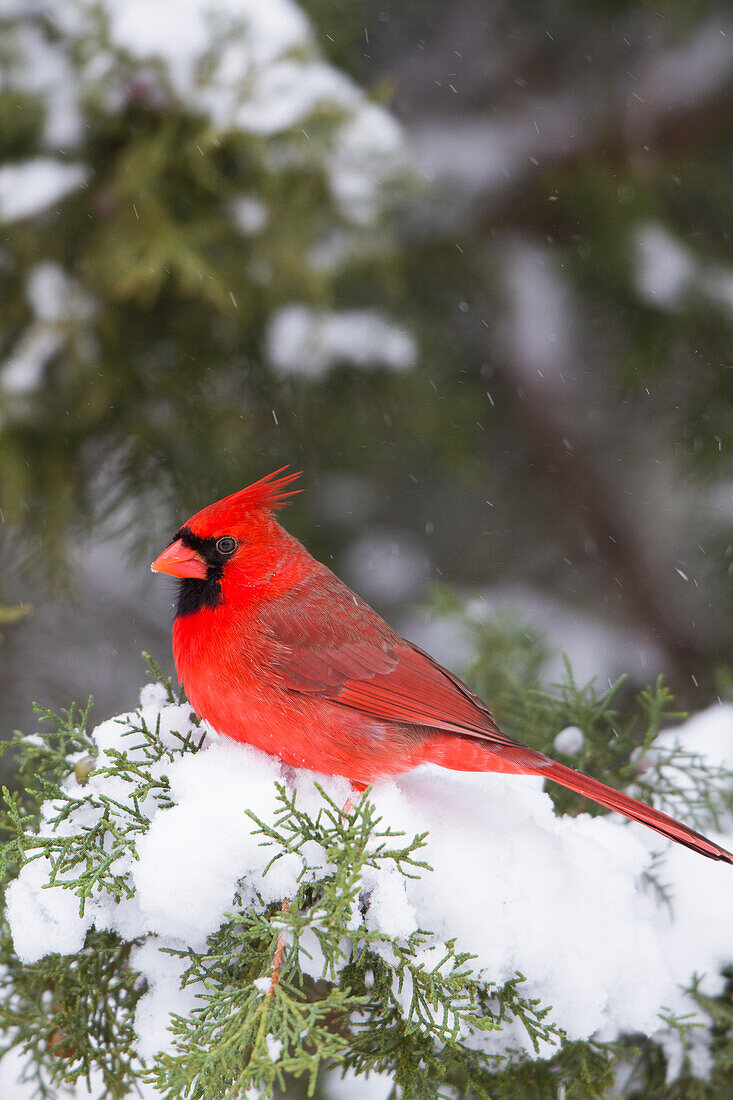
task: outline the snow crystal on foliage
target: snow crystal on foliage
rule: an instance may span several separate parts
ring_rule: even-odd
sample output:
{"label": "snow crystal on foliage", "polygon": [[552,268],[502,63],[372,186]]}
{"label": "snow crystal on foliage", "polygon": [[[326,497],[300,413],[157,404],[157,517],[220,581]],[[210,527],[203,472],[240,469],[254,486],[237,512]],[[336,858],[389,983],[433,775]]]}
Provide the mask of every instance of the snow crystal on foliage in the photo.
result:
{"label": "snow crystal on foliage", "polygon": [[582,730],[577,726],[568,726],[559,732],[555,737],[553,743],[554,747],[557,751],[571,755],[576,755],[581,751],[585,743],[585,738]]}
{"label": "snow crystal on foliage", "polygon": [[404,370],[414,365],[416,357],[416,345],[412,336],[377,313],[365,310],[319,312],[304,306],[294,305],[280,309],[271,320],[266,341],[268,359],[274,368],[282,375],[298,374],[318,380],[338,363],[348,363],[361,367],[384,366],[396,371]]}
{"label": "snow crystal on foliage", "polygon": [[0,383],[7,394],[21,395],[31,393],[38,389],[43,379],[46,366],[50,360],[60,349],[62,342],[60,334],[46,327],[31,326],[22,336],[0,370]]}
{"label": "snow crystal on foliage", "polygon": [[275,1038],[274,1036],[268,1035],[265,1040],[268,1053],[273,1062],[277,1062],[282,1052],[283,1042]]}
{"label": "snow crystal on foliage", "polygon": [[[347,211],[352,221],[365,225],[373,220],[381,173],[387,170],[395,171],[400,165],[399,151],[404,137],[396,120],[384,109],[373,104],[363,104],[340,129],[336,137],[330,158],[331,168],[331,190],[342,210]],[[380,175],[374,172],[375,165],[381,168]]]}
{"label": "snow crystal on foliage", "polygon": [[637,287],[641,296],[649,302],[665,308],[677,308],[694,279],[696,263],[690,251],[674,239],[663,226],[651,223],[640,228],[637,235]]}
{"label": "snow crystal on foliage", "polygon": [[46,262],[37,265],[30,271],[27,287],[27,298],[35,317],[14,347],[0,370],[0,385],[7,394],[23,395],[36,391],[42,382],[47,364],[62,347],[67,333],[73,326],[90,318],[94,308],[91,298],[54,263]]}
{"label": "snow crystal on foliage", "polygon": [[[45,105],[44,139],[49,149],[70,149],[78,145],[85,129],[77,100],[76,79],[64,38],[50,40],[40,27],[27,24],[3,30],[3,42],[6,49],[6,66],[4,74],[6,86],[35,97]],[[0,14],[7,18],[33,15],[28,0],[19,0],[16,11],[0,9]],[[54,13],[57,29],[63,33],[62,18],[71,26],[72,13],[68,3],[63,11],[55,4]],[[42,0],[36,6],[41,14],[50,15],[51,5],[48,0]]]}
{"label": "snow crystal on foliage", "polygon": [[268,219],[268,211],[266,205],[261,201],[251,196],[241,196],[232,201],[230,208],[234,222],[245,235],[253,235],[261,231],[266,226]]}
{"label": "snow crystal on foliage", "polygon": [[[659,1012],[686,1013],[695,1008],[683,991],[694,973],[702,975],[702,991],[715,995],[722,989],[721,968],[732,960],[733,874],[728,866],[707,860],[619,817],[557,817],[539,779],[485,774],[461,774],[427,766],[374,789],[371,796],[384,824],[412,836],[428,832],[423,856],[434,870],[409,879],[387,865],[364,869],[362,887],[368,929],[405,940],[417,928],[432,930],[439,942],[425,946],[427,964],[441,942],[456,936],[459,948],[474,953],[488,977],[501,984],[520,971],[527,976],[526,994],[553,1006],[552,1017],[574,1040],[637,1031],[665,1038]],[[137,842],[137,858],[123,853],[114,867],[135,885],[135,895],[118,903],[104,895],[94,897],[81,918],[74,894],[60,888],[44,889],[49,867],[42,859],[26,865],[8,891],[8,913],[16,950],[26,963],[52,952],[77,952],[91,923],[143,941],[131,960],[149,982],[137,1013],[146,1057],[168,1044],[169,1012],[190,1013],[197,989],[179,990],[181,962],[164,951],[191,945],[198,950],[224,919],[238,889],[246,904],[257,905],[292,895],[305,863],[322,868],[326,854],[315,842],[267,867],[272,854],[246,810],[270,822],[277,806],[275,783],[285,778],[296,785],[299,806],[313,816],[323,802],[311,772],[294,772],[254,749],[209,734],[199,753],[178,753],[153,765],[154,773],[169,776],[172,808],[161,807],[150,794],[142,804],[151,826]],[[143,718],[168,746],[181,745],[175,734],[201,736],[187,705],[169,704],[161,687],[143,689],[140,711],[101,723],[94,734],[101,756],[117,748],[135,756],[138,737],[123,736]],[[718,762],[730,761],[733,706],[716,706],[674,732],[674,739]],[[67,788],[83,801],[63,830],[75,831],[98,812],[83,800],[95,792],[125,798],[124,782],[116,776],[93,775],[84,789],[70,777]],[[469,1036],[466,1040],[495,1052],[526,1041],[520,1028]],[[673,896],[671,910],[644,881],[654,851],[666,853],[661,876]],[[319,976],[324,962],[315,934],[304,933],[304,971]],[[339,777],[320,780],[337,805],[345,801],[349,785]],[[410,990],[405,983],[395,994],[409,1012]],[[41,830],[48,829],[54,806],[45,805]],[[730,822],[722,842],[731,847],[733,827]],[[390,959],[391,945],[373,945]],[[695,1063],[704,1068],[704,1049]]]}
{"label": "snow crystal on foliage", "polygon": [[0,167],[0,222],[10,222],[38,214],[61,200],[84,183],[87,173],[86,169],[80,165],[68,164],[45,157],[39,157],[17,164],[10,164]]}
{"label": "snow crystal on foliage", "polygon": [[337,109],[339,113],[358,108],[361,93],[346,75],[318,60],[305,61],[293,58],[285,58],[265,69],[248,98],[234,112],[234,123],[244,130],[262,134],[278,133],[291,128],[319,108]]}
{"label": "snow crystal on foliage", "polygon": [[153,682],[144,685],[140,692],[140,704],[142,708],[158,708],[167,707],[168,699],[166,688],[160,682]]}
{"label": "snow crystal on foliage", "polygon": [[638,229],[635,240],[636,258],[636,284],[640,297],[658,308],[673,311],[680,309],[688,299],[704,298],[715,306],[729,311],[733,309],[733,270],[698,260],[693,252],[673,237],[665,227],[657,223],[645,223]]}
{"label": "snow crystal on foliage", "polygon": [[67,321],[85,320],[93,314],[93,303],[76,282],[67,276],[57,264],[50,262],[44,262],[36,265],[28,275],[27,298],[38,320],[51,324]]}

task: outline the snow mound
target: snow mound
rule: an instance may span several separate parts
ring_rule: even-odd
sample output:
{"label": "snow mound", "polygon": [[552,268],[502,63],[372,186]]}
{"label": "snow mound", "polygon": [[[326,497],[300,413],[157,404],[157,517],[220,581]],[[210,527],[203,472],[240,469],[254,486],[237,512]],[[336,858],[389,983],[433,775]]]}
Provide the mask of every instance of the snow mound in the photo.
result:
{"label": "snow mound", "polygon": [[[728,866],[710,861],[616,817],[557,817],[539,779],[485,774],[460,774],[428,766],[374,789],[371,796],[384,824],[407,835],[428,832],[424,856],[433,869],[412,880],[387,867],[364,869],[367,927],[404,940],[417,928],[432,930],[439,943],[456,936],[460,948],[476,954],[476,966],[498,983],[524,973],[526,994],[553,1006],[552,1017],[572,1039],[609,1038],[633,1031],[665,1038],[659,1009],[682,1015],[696,1008],[684,992],[693,974],[702,975],[701,990],[714,996],[722,990],[721,969],[733,959],[733,874]],[[181,960],[164,953],[166,948],[204,948],[206,937],[223,922],[237,889],[245,900],[277,901],[294,893],[306,856],[317,866],[319,853],[292,853],[267,869],[272,854],[246,811],[271,822],[278,806],[276,784],[285,781],[296,789],[299,807],[314,816],[323,802],[317,781],[338,805],[347,799],[347,781],[284,769],[278,760],[209,732],[198,753],[178,753],[153,765],[153,774],[168,775],[172,806],[160,805],[150,793],[142,804],[151,825],[137,841],[137,855],[122,853],[114,867],[135,885],[134,895],[117,903],[112,897],[97,894],[80,917],[77,898],[68,890],[46,887],[49,866],[41,859],[25,866],[8,891],[7,908],[16,951],[27,964],[53,952],[79,951],[91,925],[143,940],[131,961],[149,980],[138,1017],[144,1057],[170,1048],[169,1013],[188,1013],[195,1004],[195,989],[179,990]],[[144,688],[139,711],[103,722],[93,733],[99,750],[98,768],[115,749],[135,756],[135,739],[128,734],[143,721],[169,746],[180,745],[175,734],[201,736],[188,706],[167,703],[162,687]],[[733,706],[719,704],[668,736],[707,756],[712,764],[731,762]],[[94,793],[125,798],[124,783],[115,776],[94,774],[83,789],[70,777],[66,787],[81,803],[63,829],[77,830],[97,813],[88,800]],[[644,875],[660,847],[664,852],[662,877],[672,897],[671,907],[663,903]],[[523,1041],[520,1033],[490,1032],[470,1039],[497,1053]],[[46,802],[40,832],[48,831],[55,805]],[[721,843],[733,845],[733,824],[729,822]]]}

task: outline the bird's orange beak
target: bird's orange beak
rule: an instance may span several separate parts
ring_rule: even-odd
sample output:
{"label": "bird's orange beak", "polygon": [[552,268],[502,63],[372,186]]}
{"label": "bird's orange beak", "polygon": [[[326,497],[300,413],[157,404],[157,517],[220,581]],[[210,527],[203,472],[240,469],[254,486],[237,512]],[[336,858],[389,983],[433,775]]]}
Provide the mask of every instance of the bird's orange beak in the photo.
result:
{"label": "bird's orange beak", "polygon": [[198,553],[185,546],[179,538],[161,553],[151,565],[151,571],[169,574],[179,578],[193,578],[205,580],[207,576],[207,566]]}

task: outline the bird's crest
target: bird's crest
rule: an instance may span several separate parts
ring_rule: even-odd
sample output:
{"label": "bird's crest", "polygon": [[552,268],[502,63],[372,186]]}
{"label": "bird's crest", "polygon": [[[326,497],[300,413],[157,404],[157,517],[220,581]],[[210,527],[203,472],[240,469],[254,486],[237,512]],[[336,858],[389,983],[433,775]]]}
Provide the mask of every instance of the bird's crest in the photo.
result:
{"label": "bird's crest", "polygon": [[285,491],[287,486],[301,476],[300,470],[279,476],[288,466],[284,466],[260,479],[256,482],[224,499],[221,503],[243,508],[262,507],[275,510],[287,504],[291,497],[303,490],[297,489],[292,489]]}
{"label": "bird's crest", "polygon": [[244,514],[254,509],[276,510],[287,504],[293,496],[303,490],[286,488],[301,475],[299,470],[280,476],[287,467],[281,467],[252,484],[210,505],[193,516],[188,522],[193,531],[203,534],[201,528],[215,526],[222,522],[243,518]]}

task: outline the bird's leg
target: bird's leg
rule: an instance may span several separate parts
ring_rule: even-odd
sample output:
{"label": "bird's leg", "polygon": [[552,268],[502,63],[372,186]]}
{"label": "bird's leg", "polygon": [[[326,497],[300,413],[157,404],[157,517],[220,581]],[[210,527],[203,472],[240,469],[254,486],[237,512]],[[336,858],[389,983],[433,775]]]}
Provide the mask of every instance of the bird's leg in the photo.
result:
{"label": "bird's leg", "polygon": [[[281,932],[278,937],[272,963],[271,981],[267,996],[270,997],[279,983],[285,942],[285,933]],[[289,913],[291,905],[291,898],[284,898],[280,909],[284,913]]]}
{"label": "bird's leg", "polygon": [[347,819],[352,812],[358,796],[360,792],[352,790],[341,810],[341,815],[342,821]]}
{"label": "bird's leg", "polygon": [[359,797],[367,788],[367,784],[363,784],[352,780],[351,785],[352,789],[341,811],[341,815],[342,819],[347,818],[352,812]]}

